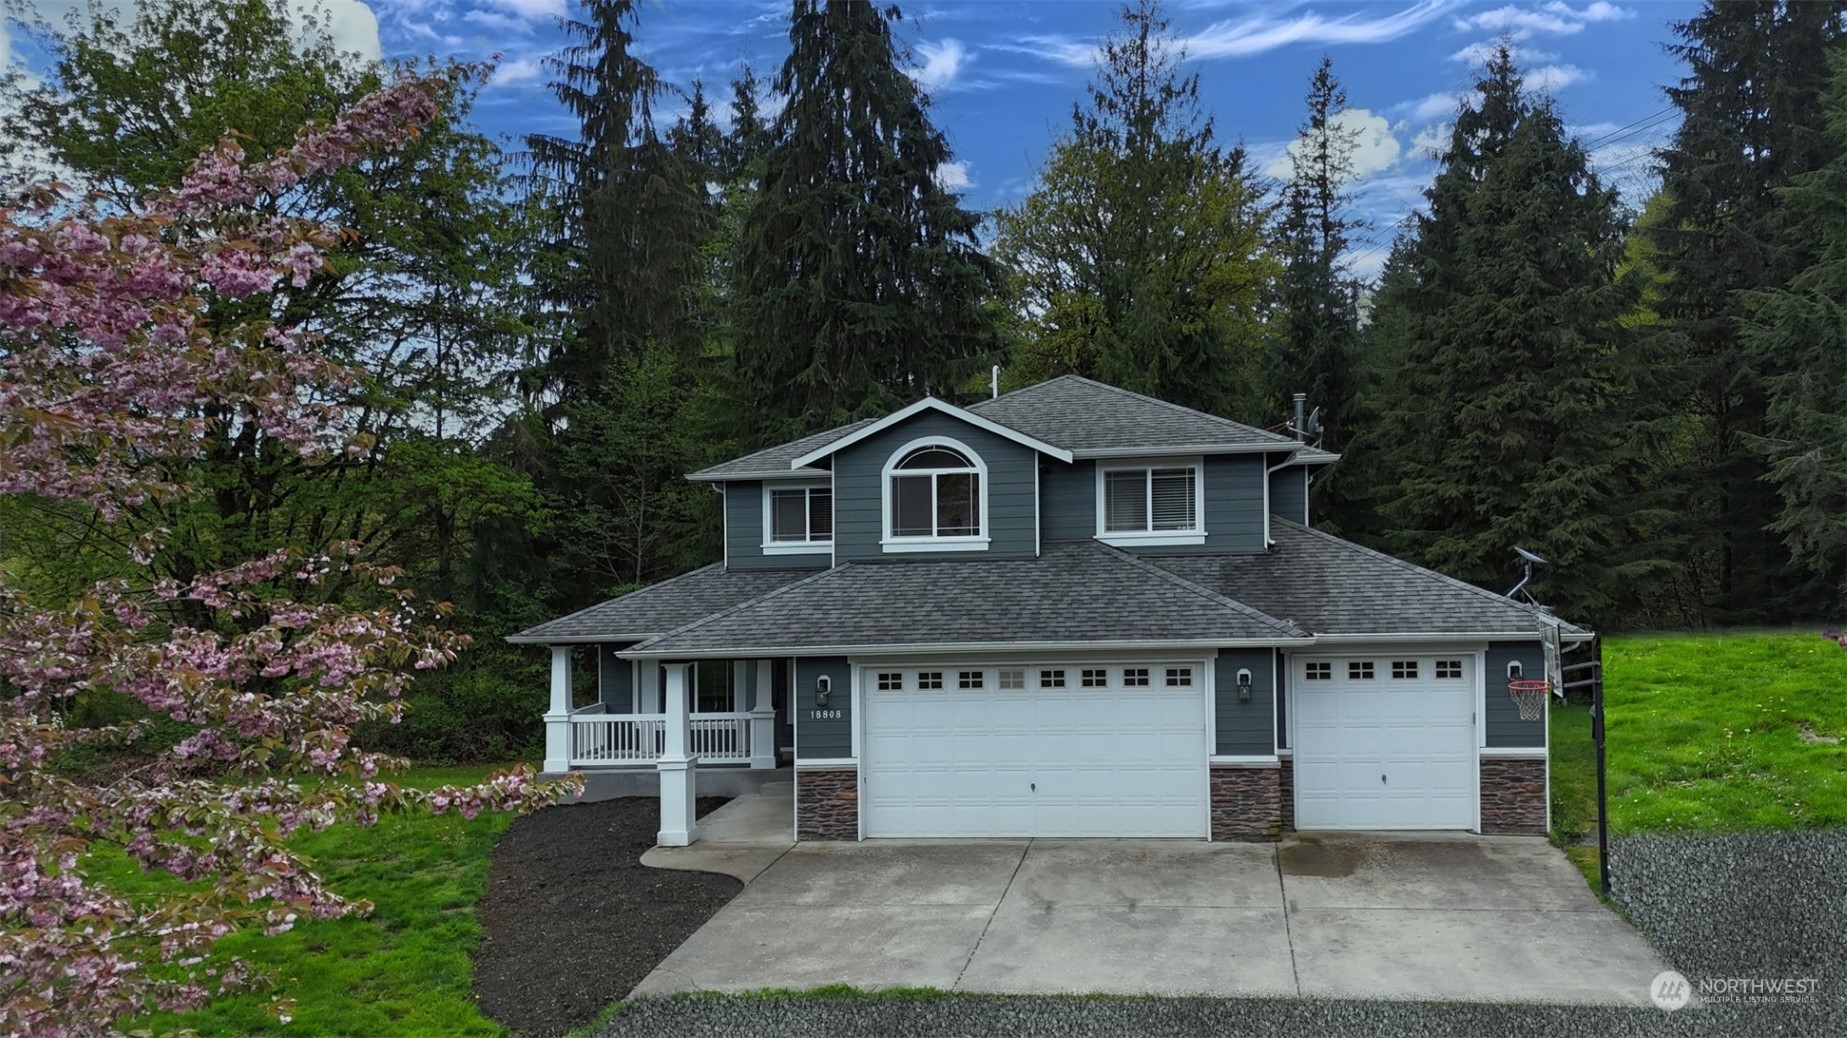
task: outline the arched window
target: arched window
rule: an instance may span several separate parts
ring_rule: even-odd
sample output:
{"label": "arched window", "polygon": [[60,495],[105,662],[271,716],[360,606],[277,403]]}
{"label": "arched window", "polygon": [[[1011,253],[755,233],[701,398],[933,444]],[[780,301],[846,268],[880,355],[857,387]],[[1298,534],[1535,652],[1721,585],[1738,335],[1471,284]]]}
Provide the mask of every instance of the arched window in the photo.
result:
{"label": "arched window", "polygon": [[895,453],[885,467],[886,493],[886,548],[901,551],[909,544],[934,550],[943,548],[966,549],[980,548],[986,544],[985,499],[986,466],[974,452],[954,441],[939,438],[907,444]]}

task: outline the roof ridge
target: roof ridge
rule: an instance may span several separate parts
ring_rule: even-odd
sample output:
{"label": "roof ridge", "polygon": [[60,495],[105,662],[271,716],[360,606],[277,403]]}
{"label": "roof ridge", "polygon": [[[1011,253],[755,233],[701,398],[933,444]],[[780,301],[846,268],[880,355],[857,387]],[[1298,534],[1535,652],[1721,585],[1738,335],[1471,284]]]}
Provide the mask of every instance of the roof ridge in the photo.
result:
{"label": "roof ridge", "polygon": [[1058,377],[1075,380],[1136,399],[1186,411],[1223,425],[1275,438],[1284,443],[1302,445],[1297,441],[1273,432],[1207,412],[1107,383],[1072,374]]}
{"label": "roof ridge", "polygon": [[1138,569],[1144,570],[1207,599],[1293,636],[1310,637],[1309,632],[1290,621],[1274,617],[1246,604],[1233,599],[1133,554],[1112,546],[1097,543],[1088,546],[1127,562]]}
{"label": "roof ridge", "polygon": [[1325,532],[1278,516],[1272,516],[1272,521],[1330,542],[1414,572],[1436,578],[1451,585],[1502,604],[1511,605],[1532,614],[1537,618],[1546,617],[1576,631],[1586,630],[1560,618],[1543,612],[1532,604],[1513,599],[1451,576]]}
{"label": "roof ridge", "polygon": [[[716,567],[721,567],[725,564],[720,560],[696,568],[663,580],[641,586],[627,592],[604,599],[566,615],[548,620],[525,629],[530,630],[562,623],[603,607],[611,602],[625,599],[669,585]],[[507,637],[516,637],[525,632],[521,631]]]}
{"label": "roof ridge", "polygon": [[789,583],[757,596],[743,600],[727,608],[714,612],[642,641],[622,651],[629,652],[641,650],[651,644],[677,635],[705,624],[728,616],[748,606],[777,597],[798,587],[804,586],[830,574],[842,571],[855,564],[850,560],[834,566],[819,570],[809,576]]}

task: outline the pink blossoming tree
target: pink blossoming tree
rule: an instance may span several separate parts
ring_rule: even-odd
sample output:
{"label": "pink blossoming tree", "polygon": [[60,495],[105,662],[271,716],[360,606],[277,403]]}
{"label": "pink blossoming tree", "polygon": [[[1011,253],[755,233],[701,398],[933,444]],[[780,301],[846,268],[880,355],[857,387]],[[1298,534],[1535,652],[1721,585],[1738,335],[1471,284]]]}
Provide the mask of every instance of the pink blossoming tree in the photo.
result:
{"label": "pink blossoming tree", "polygon": [[[536,784],[529,768],[496,775],[481,786],[417,791],[378,778],[404,764],[349,745],[356,723],[397,718],[400,695],[414,670],[444,665],[459,647],[388,568],[362,571],[376,593],[359,605],[303,604],[301,592],[335,571],[362,572],[350,546],[289,548],[184,582],[153,575],[106,580],[72,603],[35,602],[0,578],[0,1034],[81,1035],[108,1033],[122,1017],[158,1009],[184,1009],[260,981],[245,964],[204,958],[219,937],[244,929],[281,932],[303,917],[331,918],[369,909],[334,892],[284,842],[294,832],[345,822],[371,825],[383,812],[529,809],[557,799],[562,787]],[[260,303],[283,281],[299,287],[320,268],[334,229],[261,215],[264,202],[312,177],[405,142],[436,113],[429,83],[408,79],[369,97],[333,123],[303,130],[293,147],[265,161],[248,163],[231,137],[201,157],[178,190],[149,198],[135,212],[102,212],[49,187],[0,212],[0,493],[81,502],[108,518],[145,501],[189,493],[161,475],[198,456],[209,432],[253,431],[305,456],[362,450],[337,403],[358,377],[317,353],[313,338],[266,315]],[[135,767],[102,780],[71,778],[58,758],[81,744],[135,745],[159,718],[183,723],[191,734],[173,746],[148,747]],[[162,900],[127,896],[85,874],[88,855],[106,845],[153,869],[210,887]],[[147,719],[88,729],[60,723],[78,696],[124,694],[146,706]],[[147,567],[164,550],[158,533],[130,546],[136,564]],[[251,318],[233,323],[215,316],[242,299]]]}

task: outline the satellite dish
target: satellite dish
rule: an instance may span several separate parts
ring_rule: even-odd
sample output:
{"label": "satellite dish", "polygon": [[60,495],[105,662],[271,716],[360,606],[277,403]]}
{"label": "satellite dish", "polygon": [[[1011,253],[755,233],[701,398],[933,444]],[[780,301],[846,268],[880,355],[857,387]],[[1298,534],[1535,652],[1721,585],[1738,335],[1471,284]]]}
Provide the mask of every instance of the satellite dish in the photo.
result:
{"label": "satellite dish", "polygon": [[1547,565],[1547,560],[1535,553],[1515,545],[1514,550],[1518,555],[1529,563],[1537,565]]}
{"label": "satellite dish", "polygon": [[1310,412],[1305,421],[1304,436],[1319,443],[1323,430],[1320,407],[1316,407]]}

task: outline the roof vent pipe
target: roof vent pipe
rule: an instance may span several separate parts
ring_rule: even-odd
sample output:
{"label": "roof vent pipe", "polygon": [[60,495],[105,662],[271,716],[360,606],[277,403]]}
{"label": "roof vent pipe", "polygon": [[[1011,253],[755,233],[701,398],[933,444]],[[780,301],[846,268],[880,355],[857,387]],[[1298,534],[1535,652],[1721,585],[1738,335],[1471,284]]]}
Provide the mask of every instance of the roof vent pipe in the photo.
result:
{"label": "roof vent pipe", "polygon": [[1000,365],[993,365],[991,369],[991,398],[997,398],[999,394],[998,391]]}
{"label": "roof vent pipe", "polygon": [[1295,417],[1292,430],[1296,439],[1302,442],[1305,438],[1305,403],[1308,395],[1303,392],[1295,392],[1293,396]]}

